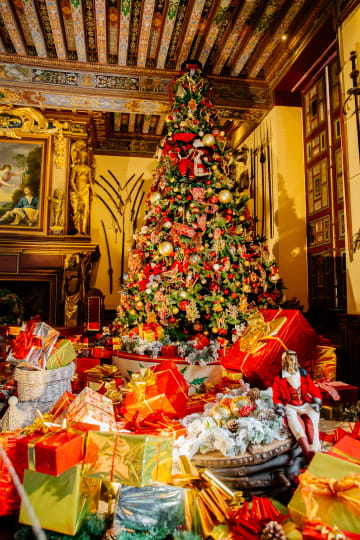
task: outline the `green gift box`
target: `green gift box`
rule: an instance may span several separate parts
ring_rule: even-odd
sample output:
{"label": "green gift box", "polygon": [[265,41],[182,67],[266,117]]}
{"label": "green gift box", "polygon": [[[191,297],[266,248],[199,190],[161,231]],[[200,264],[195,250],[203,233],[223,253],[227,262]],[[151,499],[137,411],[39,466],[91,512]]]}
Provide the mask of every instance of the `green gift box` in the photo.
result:
{"label": "green gift box", "polygon": [[[101,482],[82,476],[82,466],[78,464],[58,476],[49,475],[29,470],[25,470],[24,481],[24,489],[42,528],[69,535],[73,535],[77,533],[87,515],[97,511],[100,492]],[[23,501],[22,500],[20,509],[19,522],[23,524],[32,524]]]}
{"label": "green gift box", "polygon": [[69,364],[76,359],[76,352],[71,341],[66,339],[58,342],[56,346],[55,350],[53,350],[46,363],[46,369],[50,370],[65,366]]}
{"label": "green gift box", "polygon": [[87,437],[84,464],[84,475],[103,480],[129,485],[141,487],[148,485],[154,482],[161,482],[166,483],[170,480],[172,467],[173,438],[147,435],[107,432],[89,432]]}
{"label": "green gift box", "polygon": [[[333,456],[323,453],[317,453],[311,461],[306,471],[299,476],[300,483],[288,505],[289,512],[293,520],[299,527],[303,526],[305,521],[319,517],[323,523],[332,526],[336,526],[341,530],[353,533],[360,533],[360,465],[348,462]],[[328,481],[331,480],[331,487]]]}

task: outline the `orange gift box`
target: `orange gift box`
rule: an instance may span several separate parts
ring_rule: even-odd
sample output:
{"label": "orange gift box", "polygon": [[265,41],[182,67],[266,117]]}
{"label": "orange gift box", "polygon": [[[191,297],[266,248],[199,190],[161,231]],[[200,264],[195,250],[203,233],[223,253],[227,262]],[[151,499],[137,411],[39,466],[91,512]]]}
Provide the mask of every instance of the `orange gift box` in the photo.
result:
{"label": "orange gift box", "polygon": [[67,409],[72,402],[76,396],[69,391],[65,391],[56,402],[52,407],[48,413],[57,421],[61,420],[65,415]]}
{"label": "orange gift box", "polygon": [[135,417],[139,421],[144,419],[150,414],[157,412],[162,412],[172,418],[182,418],[185,414],[188,397],[188,384],[176,366],[175,362],[171,361],[164,361],[160,364],[147,370],[142,374],[133,374],[132,379],[128,385],[128,392],[125,397],[121,409],[121,413],[127,420],[131,420]]}
{"label": "orange gift box", "polygon": [[16,457],[17,465],[20,470],[28,469],[53,476],[58,476],[83,460],[84,450],[85,433],[78,432],[64,429],[60,429],[55,431],[50,431],[44,434],[38,434],[26,435],[18,439],[16,445]]}

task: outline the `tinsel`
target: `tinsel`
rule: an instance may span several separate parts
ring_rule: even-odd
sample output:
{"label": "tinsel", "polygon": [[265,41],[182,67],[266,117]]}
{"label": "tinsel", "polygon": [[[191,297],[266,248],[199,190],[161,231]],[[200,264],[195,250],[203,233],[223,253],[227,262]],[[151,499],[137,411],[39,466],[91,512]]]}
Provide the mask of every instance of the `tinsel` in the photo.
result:
{"label": "tinsel", "polygon": [[[48,540],[94,540],[101,539],[108,528],[110,524],[109,519],[102,515],[98,514],[90,514],[85,520],[83,525],[76,535],[73,536],[69,535],[63,535],[57,532],[51,531],[44,531]],[[15,540],[36,540],[34,535],[31,526],[25,525],[14,534]]]}

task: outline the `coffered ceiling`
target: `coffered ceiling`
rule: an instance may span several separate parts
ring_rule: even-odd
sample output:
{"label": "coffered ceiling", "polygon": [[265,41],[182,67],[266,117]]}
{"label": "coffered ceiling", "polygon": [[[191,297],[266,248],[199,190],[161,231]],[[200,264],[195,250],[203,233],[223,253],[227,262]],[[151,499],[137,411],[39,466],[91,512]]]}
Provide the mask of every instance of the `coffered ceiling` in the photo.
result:
{"label": "coffered ceiling", "polygon": [[294,84],[335,40],[334,22],[342,8],[337,0],[56,0],[0,0],[0,103],[31,106],[90,115],[95,129],[95,147],[99,152],[152,154],[163,131],[166,117],[171,107],[171,83],[179,73],[183,62],[190,58],[200,61],[214,88],[216,105],[219,110],[222,122],[230,137],[235,132],[245,134],[260,122],[273,105],[277,94],[290,99],[295,98]]}

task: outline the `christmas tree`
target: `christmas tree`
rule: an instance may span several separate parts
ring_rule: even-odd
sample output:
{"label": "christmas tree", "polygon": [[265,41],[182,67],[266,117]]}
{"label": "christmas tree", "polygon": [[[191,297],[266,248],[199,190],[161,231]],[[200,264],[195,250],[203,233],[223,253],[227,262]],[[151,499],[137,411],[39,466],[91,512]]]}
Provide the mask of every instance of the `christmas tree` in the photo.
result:
{"label": "christmas tree", "polygon": [[134,237],[134,246],[129,254],[128,275],[121,293],[116,324],[123,335],[145,324],[158,324],[168,342],[191,342],[198,350],[215,343],[221,347],[233,342],[242,332],[249,314],[260,308],[278,306],[282,298],[282,281],[264,239],[255,233],[254,220],[247,205],[249,198],[241,189],[237,177],[237,168],[233,153],[220,126],[211,97],[211,87],[198,62],[189,61],[184,64],[181,74],[174,83],[174,100],[172,111],[167,120],[167,133],[161,142],[157,152],[158,163],[148,198],[144,224]]}

